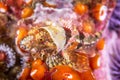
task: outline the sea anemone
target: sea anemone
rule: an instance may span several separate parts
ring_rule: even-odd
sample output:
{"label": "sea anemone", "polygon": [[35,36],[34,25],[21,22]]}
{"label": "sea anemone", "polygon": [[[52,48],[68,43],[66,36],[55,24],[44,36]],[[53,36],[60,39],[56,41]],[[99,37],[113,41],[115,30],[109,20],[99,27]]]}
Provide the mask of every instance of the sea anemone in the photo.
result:
{"label": "sea anemone", "polygon": [[0,44],[0,54],[3,54],[4,56],[4,57],[0,62],[4,62],[7,68],[13,67],[16,61],[16,58],[15,53],[12,48],[7,45],[3,43],[4,44]]}

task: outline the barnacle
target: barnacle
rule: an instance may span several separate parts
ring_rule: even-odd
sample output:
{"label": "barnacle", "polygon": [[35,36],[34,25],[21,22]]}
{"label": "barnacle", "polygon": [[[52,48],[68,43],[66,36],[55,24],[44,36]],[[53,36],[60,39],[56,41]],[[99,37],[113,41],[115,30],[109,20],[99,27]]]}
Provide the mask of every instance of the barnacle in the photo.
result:
{"label": "barnacle", "polygon": [[62,27],[57,26],[49,25],[45,27],[42,27],[38,25],[34,27],[33,27],[29,30],[27,34],[18,44],[19,44],[19,48],[23,51],[28,52],[30,52],[33,58],[37,56],[34,55],[38,54],[39,54],[39,55],[42,60],[45,59],[47,59],[45,58],[49,55],[55,54],[63,49],[64,45],[66,41],[65,32],[63,28],[62,30]]}

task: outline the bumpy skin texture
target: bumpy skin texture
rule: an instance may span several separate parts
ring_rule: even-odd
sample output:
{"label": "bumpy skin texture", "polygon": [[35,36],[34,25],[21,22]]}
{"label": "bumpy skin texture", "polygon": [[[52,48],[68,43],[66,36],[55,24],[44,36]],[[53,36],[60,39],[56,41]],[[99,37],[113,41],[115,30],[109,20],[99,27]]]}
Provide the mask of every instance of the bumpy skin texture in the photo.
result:
{"label": "bumpy skin texture", "polygon": [[[108,44],[107,45],[109,46],[106,46],[110,49],[107,49],[111,51],[107,51],[109,55],[109,64],[110,70],[111,80],[120,80],[120,46],[119,48],[120,44],[120,39],[119,34],[120,36],[119,32],[120,34],[120,0],[117,0],[117,3],[112,15],[110,19],[109,26],[108,24],[109,31],[108,31],[110,34],[109,38],[107,42]],[[110,38],[111,36],[111,40]]]}

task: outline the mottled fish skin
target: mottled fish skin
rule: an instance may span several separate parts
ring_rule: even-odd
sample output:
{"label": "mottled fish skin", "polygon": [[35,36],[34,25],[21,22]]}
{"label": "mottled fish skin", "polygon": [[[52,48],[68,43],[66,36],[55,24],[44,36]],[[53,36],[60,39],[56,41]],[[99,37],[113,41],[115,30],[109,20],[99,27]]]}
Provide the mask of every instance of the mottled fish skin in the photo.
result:
{"label": "mottled fish skin", "polygon": [[[102,35],[102,33],[101,32],[97,32],[93,35],[91,35],[87,37],[83,36],[85,37],[83,39],[81,34],[79,37],[80,37],[80,44],[81,44],[83,45],[77,47],[81,47],[85,49],[90,48],[94,46],[95,46],[96,42],[99,40]],[[83,35],[84,35],[84,34],[83,33]]]}

